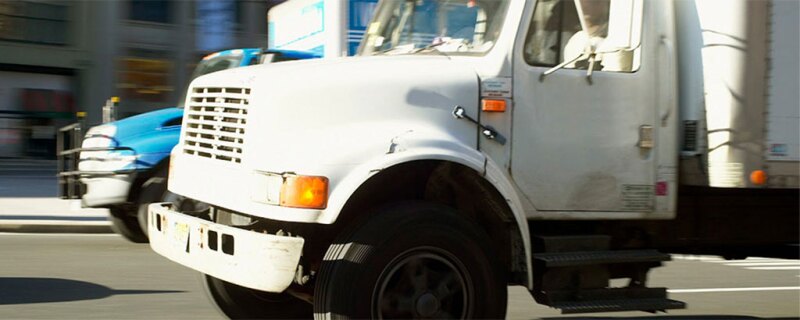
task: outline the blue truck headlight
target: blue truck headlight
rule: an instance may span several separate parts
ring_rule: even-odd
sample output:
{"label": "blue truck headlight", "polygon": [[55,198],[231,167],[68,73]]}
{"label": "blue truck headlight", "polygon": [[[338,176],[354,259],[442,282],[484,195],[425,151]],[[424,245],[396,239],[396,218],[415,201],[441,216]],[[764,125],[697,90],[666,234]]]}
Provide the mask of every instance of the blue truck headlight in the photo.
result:
{"label": "blue truck headlight", "polygon": [[117,127],[113,125],[101,125],[90,128],[87,132],[82,144],[82,148],[103,148],[112,146],[113,139],[117,131]]}

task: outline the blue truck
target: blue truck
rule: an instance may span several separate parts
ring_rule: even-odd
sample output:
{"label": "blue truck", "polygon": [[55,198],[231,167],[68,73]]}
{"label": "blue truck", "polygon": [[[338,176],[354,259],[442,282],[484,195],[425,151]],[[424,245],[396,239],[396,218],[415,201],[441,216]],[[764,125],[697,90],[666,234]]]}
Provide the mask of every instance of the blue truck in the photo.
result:
{"label": "blue truck", "polygon": [[[146,205],[152,202],[181,200],[166,190],[167,183],[170,151],[178,143],[184,109],[180,106],[157,110],[91,127],[84,137],[80,137],[80,124],[74,124],[61,129],[58,155],[59,163],[59,179],[61,198],[80,199],[83,207],[108,208],[113,230],[132,242],[143,243],[148,241],[146,224],[147,214]],[[309,52],[288,50],[265,50],[257,48],[246,48],[217,52],[204,57],[194,70],[191,79],[217,71],[258,64],[317,58],[317,54]]]}

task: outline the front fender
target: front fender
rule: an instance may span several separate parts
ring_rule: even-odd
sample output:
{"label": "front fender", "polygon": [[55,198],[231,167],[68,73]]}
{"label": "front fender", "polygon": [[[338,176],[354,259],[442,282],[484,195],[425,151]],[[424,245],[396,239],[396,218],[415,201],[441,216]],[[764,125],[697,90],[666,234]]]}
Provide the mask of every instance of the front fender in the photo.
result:
{"label": "front fender", "polygon": [[509,176],[505,174],[507,171],[497,164],[491,158],[487,157],[484,176],[487,180],[504,198],[513,214],[524,249],[524,260],[526,264],[527,276],[527,286],[529,290],[533,290],[533,283],[531,247],[531,242],[526,213],[521,199],[514,184]]}
{"label": "front fender", "polygon": [[386,152],[367,161],[355,167],[338,179],[339,181],[330,192],[328,206],[318,217],[316,222],[324,224],[334,223],[350,197],[358,188],[370,178],[382,170],[396,165],[418,160],[440,160],[453,162],[463,165],[483,174],[486,156],[474,148],[459,141],[445,134],[434,132],[425,132],[409,131],[398,135],[383,144]]}
{"label": "front fender", "polygon": [[315,222],[325,224],[331,224],[335,222],[350,198],[366,181],[383,170],[397,165],[420,160],[437,160],[453,162],[467,167],[474,170],[491,184],[506,201],[513,215],[514,221],[522,243],[527,273],[528,287],[532,288],[532,280],[531,240],[524,208],[518,193],[510,179],[502,168],[483,153],[470,146],[441,134],[427,133],[410,131],[392,138],[390,143],[384,145],[387,152],[355,167],[341,177],[335,187],[331,190],[327,208],[321,212]]}
{"label": "front fender", "polygon": [[123,146],[130,147],[138,156],[134,169],[144,170],[152,168],[169,156],[171,150],[177,144],[179,139],[180,127],[173,127],[154,130],[145,134],[129,138],[121,142]]}

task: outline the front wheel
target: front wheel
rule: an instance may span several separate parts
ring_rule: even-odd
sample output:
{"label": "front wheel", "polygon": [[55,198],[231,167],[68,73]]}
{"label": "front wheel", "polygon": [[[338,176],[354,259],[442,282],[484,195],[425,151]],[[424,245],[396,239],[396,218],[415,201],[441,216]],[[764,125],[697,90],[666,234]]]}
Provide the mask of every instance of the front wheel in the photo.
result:
{"label": "front wheel", "polygon": [[239,286],[202,273],[201,278],[204,290],[219,312],[231,319],[308,319],[312,318],[312,306],[307,302],[301,300],[287,293],[272,293],[260,291]]}
{"label": "front wheel", "polygon": [[490,240],[483,230],[446,207],[424,203],[413,203],[394,207],[374,214],[370,221],[339,239],[329,248],[317,279],[314,300],[314,315],[330,318],[438,318],[449,319],[504,318],[506,309],[507,290],[501,267],[490,251]]}
{"label": "front wheel", "polygon": [[148,206],[154,202],[170,202],[177,196],[167,190],[168,166],[164,166],[151,177],[144,182],[141,186],[138,198],[136,202],[138,223],[146,238],[148,237]]}
{"label": "front wheel", "polygon": [[146,234],[142,229],[136,216],[130,209],[121,207],[114,207],[109,209],[110,212],[109,217],[113,231],[128,240],[135,243],[144,243],[148,242],[148,238]]}

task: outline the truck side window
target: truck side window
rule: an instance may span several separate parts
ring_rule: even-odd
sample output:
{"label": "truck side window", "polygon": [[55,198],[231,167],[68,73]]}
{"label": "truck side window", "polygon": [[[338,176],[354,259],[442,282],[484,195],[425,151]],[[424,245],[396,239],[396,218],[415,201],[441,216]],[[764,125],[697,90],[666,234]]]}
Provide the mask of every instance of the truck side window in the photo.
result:
{"label": "truck side window", "polygon": [[571,69],[587,69],[589,65],[588,53],[597,52],[594,69],[598,70],[618,72],[632,72],[638,69],[639,63],[639,48],[632,50],[612,50],[603,47],[603,43],[608,35],[610,0],[579,0],[584,18],[582,24],[575,0],[543,0],[537,2],[525,42],[524,53],[524,58],[529,64],[537,66],[553,67],[563,62],[575,60],[563,67]]}

